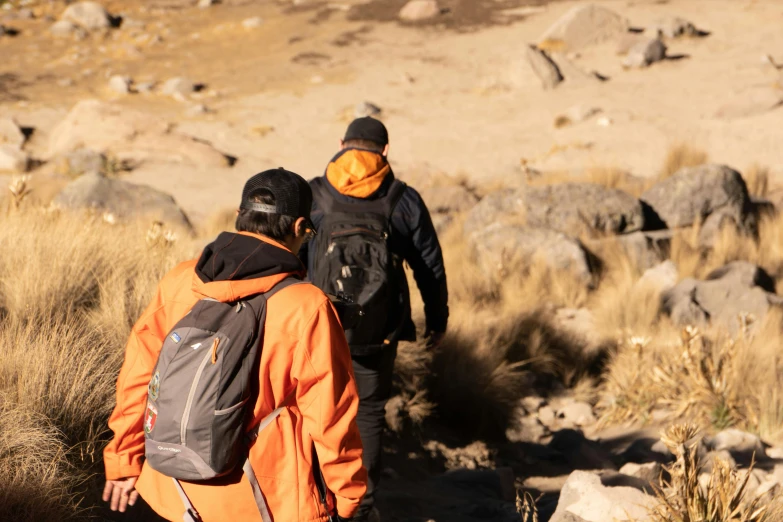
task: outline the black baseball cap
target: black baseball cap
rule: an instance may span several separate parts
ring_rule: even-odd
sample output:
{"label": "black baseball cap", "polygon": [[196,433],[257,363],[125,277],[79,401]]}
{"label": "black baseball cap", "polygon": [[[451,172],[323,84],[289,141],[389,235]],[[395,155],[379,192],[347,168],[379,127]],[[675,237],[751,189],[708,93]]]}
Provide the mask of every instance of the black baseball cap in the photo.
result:
{"label": "black baseball cap", "polygon": [[389,144],[388,132],[383,123],[372,117],[368,116],[356,119],[348,126],[345,134],[344,141],[356,139],[368,140],[383,146]]}
{"label": "black baseball cap", "polygon": [[[253,176],[246,182],[242,194],[241,209],[273,214],[277,214],[297,218],[305,218],[311,228],[310,216],[313,199],[311,187],[306,180],[299,175],[280,167],[281,168],[267,170]],[[275,205],[259,203],[252,201],[261,189],[266,189],[275,197]]]}

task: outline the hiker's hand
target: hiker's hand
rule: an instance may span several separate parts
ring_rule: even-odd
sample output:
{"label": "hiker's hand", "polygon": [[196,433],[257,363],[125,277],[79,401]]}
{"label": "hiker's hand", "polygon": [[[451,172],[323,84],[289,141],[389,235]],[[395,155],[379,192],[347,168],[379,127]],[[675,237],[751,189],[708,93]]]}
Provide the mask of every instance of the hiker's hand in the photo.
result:
{"label": "hiker's hand", "polygon": [[138,499],[139,494],[135,489],[135,485],[137,481],[137,476],[119,480],[107,480],[102,497],[105,502],[110,502],[110,510],[117,511],[124,513],[129,505],[133,506]]}
{"label": "hiker's hand", "polygon": [[427,348],[432,349],[438,349],[442,343],[445,337],[445,332],[429,332],[427,335],[426,344]]}

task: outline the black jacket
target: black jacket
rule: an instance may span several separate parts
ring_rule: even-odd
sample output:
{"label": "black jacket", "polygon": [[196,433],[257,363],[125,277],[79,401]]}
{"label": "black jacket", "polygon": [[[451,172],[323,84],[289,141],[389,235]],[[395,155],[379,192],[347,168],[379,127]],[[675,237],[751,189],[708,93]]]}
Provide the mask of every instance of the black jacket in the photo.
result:
{"label": "black jacket", "polygon": [[[428,210],[419,193],[411,187],[407,187],[396,207],[391,219],[392,233],[390,243],[391,250],[404,259],[412,270],[424,303],[427,331],[439,333],[446,331],[449,316],[447,283],[441,247]],[[400,340],[412,341],[416,339],[416,329],[409,312]],[[367,198],[371,200],[385,197],[394,179],[394,174],[390,173],[377,191]],[[323,214],[314,201],[311,219],[319,232]],[[310,271],[313,267],[313,260],[309,253],[313,250],[306,245],[300,252],[300,257],[306,264]],[[356,198],[341,194],[326,180],[324,180],[332,195],[340,201],[349,202]],[[409,311],[410,296],[406,284],[404,289],[405,293],[406,307]]]}

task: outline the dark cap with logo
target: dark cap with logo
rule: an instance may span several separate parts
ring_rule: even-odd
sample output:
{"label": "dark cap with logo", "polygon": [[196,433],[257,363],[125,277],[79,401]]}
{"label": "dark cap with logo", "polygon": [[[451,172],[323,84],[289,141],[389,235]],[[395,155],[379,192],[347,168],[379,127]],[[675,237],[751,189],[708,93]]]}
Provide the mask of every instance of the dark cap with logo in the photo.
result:
{"label": "dark cap with logo", "polygon": [[371,141],[380,145],[386,145],[389,143],[388,132],[383,123],[378,120],[368,116],[356,119],[350,124],[345,133],[344,141],[358,139]]}
{"label": "dark cap with logo", "polygon": [[[281,168],[267,170],[253,176],[246,183],[243,190],[240,209],[282,215],[297,218],[306,218],[309,222],[313,199],[311,187],[306,180],[297,174]],[[262,188],[269,191],[275,199],[275,205],[264,204],[252,201]]]}

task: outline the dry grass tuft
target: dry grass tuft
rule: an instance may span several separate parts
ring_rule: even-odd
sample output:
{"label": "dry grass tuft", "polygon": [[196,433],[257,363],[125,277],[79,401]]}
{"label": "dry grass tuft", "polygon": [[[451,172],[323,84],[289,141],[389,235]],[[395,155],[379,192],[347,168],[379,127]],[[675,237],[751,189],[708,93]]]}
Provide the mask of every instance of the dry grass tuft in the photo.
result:
{"label": "dry grass tuft", "polygon": [[753,164],[743,173],[743,177],[746,183],[751,196],[757,198],[764,198],[769,194],[770,176],[769,168],[757,164]]}
{"label": "dry grass tuft", "polygon": [[682,168],[698,166],[707,163],[708,157],[707,153],[686,143],[681,143],[671,147],[667,153],[665,160],[659,173],[659,179],[666,179],[674,174]]}
{"label": "dry grass tuft", "polygon": [[672,426],[661,439],[676,457],[676,463],[666,468],[672,478],[664,483],[663,488],[657,489],[658,505],[652,509],[650,514],[655,522],[694,522],[699,521],[722,522],[771,522],[780,520],[783,513],[779,505],[764,504],[760,498],[749,498],[748,482],[753,468],[742,472],[734,471],[729,464],[721,459],[716,459],[707,485],[700,484],[702,465],[698,456],[698,428],[688,424]]}

